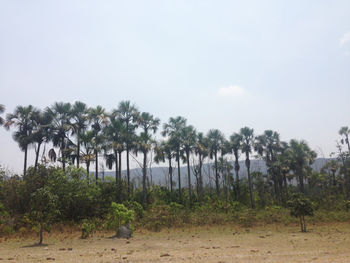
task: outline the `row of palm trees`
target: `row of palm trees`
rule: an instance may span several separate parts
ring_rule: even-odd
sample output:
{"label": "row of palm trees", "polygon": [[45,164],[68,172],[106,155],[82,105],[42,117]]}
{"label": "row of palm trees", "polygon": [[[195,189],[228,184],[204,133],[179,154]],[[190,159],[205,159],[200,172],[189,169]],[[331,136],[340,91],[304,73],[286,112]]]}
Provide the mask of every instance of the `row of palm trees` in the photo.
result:
{"label": "row of palm trees", "polygon": [[[193,205],[190,160],[193,159],[196,176],[198,175],[197,186],[199,197],[203,195],[203,181],[202,168],[205,159],[213,160],[214,164],[216,193],[220,195],[220,179],[229,184],[229,173],[231,168],[225,170],[224,165],[229,167],[228,156],[232,156],[234,160],[235,181],[232,185],[237,199],[240,195],[239,161],[241,154],[245,157],[251,206],[255,206],[254,202],[250,166],[250,159],[254,153],[265,160],[268,168],[268,173],[273,183],[276,201],[284,202],[287,192],[287,177],[292,173],[296,177],[301,192],[304,192],[304,185],[305,175],[316,157],[316,153],[312,151],[305,141],[292,140],[288,143],[281,141],[278,132],[267,130],[261,135],[255,136],[254,130],[248,127],[241,128],[239,132],[232,134],[227,140],[221,131],[217,129],[211,129],[206,135],[187,124],[187,120],[183,117],[170,118],[168,122],[163,124],[161,134],[163,140],[155,141],[155,135],[160,125],[160,120],[148,112],[140,112],[136,106],[129,101],[121,101],[116,109],[109,112],[100,106],[90,108],[83,102],[77,101],[73,104],[57,102],[43,110],[38,109],[30,105],[25,107],[17,106],[13,113],[7,115],[6,120],[0,117],[0,124],[4,125],[6,129],[14,128],[13,138],[24,153],[24,167],[23,174],[26,174],[27,164],[28,146],[34,146],[35,152],[35,159],[34,168],[38,166],[41,147],[51,142],[54,147],[46,153],[52,162],[59,160],[64,171],[68,162],[76,163],[77,168],[84,162],[88,173],[90,172],[90,164],[94,162],[96,181],[98,180],[99,156],[103,156],[109,169],[115,166],[115,175],[117,183],[121,188],[122,154],[126,152],[126,174],[128,191],[129,195],[131,190],[130,175],[130,154],[142,153],[142,174],[143,200],[146,204],[147,192],[147,169],[149,161],[149,152],[154,151],[154,161],[158,163],[167,162],[169,169],[170,189],[173,193],[173,162],[176,162],[178,177],[178,188],[180,200],[182,196],[181,175],[181,161],[187,165],[188,186],[190,205]],[[344,127],[341,133],[350,150],[348,136],[349,130]],[[4,107],[0,104],[0,113],[4,112]],[[46,155],[45,146],[41,156]]]}

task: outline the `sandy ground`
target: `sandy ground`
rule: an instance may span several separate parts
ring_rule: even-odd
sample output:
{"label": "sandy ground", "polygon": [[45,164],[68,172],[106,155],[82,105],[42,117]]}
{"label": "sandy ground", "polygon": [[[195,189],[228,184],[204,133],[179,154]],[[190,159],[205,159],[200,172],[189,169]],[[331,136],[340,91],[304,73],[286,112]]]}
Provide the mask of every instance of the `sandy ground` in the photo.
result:
{"label": "sandy ground", "polygon": [[0,247],[0,262],[105,262],[229,262],[330,262],[350,262],[350,224],[343,223],[323,226],[310,226],[310,233],[300,233],[298,227],[291,227],[277,226],[257,227],[249,229],[241,228],[236,226],[206,227],[164,230],[158,233],[142,231],[137,231],[130,240],[109,238],[114,233],[98,233],[92,238],[85,240],[80,239],[78,232],[71,234],[52,234],[44,239],[46,246],[31,246],[37,241],[33,239],[17,239],[1,240]]}

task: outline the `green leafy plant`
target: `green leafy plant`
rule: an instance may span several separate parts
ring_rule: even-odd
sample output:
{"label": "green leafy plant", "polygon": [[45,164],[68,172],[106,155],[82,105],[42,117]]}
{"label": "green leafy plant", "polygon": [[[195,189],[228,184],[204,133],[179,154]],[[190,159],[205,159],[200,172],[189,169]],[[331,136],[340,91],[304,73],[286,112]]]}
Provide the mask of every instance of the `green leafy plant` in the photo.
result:
{"label": "green leafy plant", "polygon": [[134,211],[127,208],[122,204],[117,204],[119,203],[112,202],[109,214],[108,213],[107,223],[108,227],[115,230],[117,234],[117,232],[119,227],[125,225],[132,223],[134,220]]}
{"label": "green leafy plant", "polygon": [[91,223],[89,223],[89,221],[85,219],[82,222],[82,228],[81,226],[82,232],[82,239],[85,239],[89,237],[90,236],[92,236],[95,230],[95,224]]}
{"label": "green leafy plant", "polygon": [[49,231],[51,224],[59,212],[56,208],[57,196],[51,193],[48,187],[43,187],[36,190],[31,196],[31,203],[30,201],[31,207],[30,218],[34,225],[33,227],[39,234],[40,239],[38,244],[42,244],[43,238],[43,230]]}
{"label": "green leafy plant", "polygon": [[288,201],[288,205],[290,208],[290,212],[291,216],[293,216],[299,218],[300,222],[301,230],[302,232],[306,232],[306,229],[305,216],[313,216],[314,214],[314,208],[312,202],[302,194],[298,193],[299,194],[294,194],[291,196],[291,200]]}

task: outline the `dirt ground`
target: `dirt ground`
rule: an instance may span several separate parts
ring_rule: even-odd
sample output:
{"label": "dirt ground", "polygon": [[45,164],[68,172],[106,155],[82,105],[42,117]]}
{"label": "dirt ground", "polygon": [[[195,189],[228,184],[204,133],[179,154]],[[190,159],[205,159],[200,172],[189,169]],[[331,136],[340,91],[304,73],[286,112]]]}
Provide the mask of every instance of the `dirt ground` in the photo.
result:
{"label": "dirt ground", "polygon": [[158,233],[138,230],[131,239],[111,239],[112,233],[96,233],[91,239],[81,240],[78,231],[72,234],[52,233],[44,238],[45,246],[32,246],[37,240],[31,238],[1,239],[0,248],[0,262],[102,262],[226,262],[323,262],[350,262],[350,224],[343,223],[320,226],[309,226],[309,233],[300,233],[298,226],[290,227],[270,225],[266,227],[242,228],[237,226],[205,227],[198,227],[164,230]]}

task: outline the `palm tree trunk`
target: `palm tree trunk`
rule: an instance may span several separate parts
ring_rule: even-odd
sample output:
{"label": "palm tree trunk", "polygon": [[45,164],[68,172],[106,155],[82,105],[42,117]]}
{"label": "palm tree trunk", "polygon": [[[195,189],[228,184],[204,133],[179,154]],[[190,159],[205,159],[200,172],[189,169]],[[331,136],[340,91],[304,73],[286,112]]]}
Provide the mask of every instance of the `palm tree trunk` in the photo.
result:
{"label": "palm tree trunk", "polygon": [[179,184],[178,188],[179,192],[179,198],[180,202],[182,202],[181,187],[181,179],[180,164],[180,153],[181,152],[177,151],[177,155],[178,171],[178,178]]}
{"label": "palm tree trunk", "polygon": [[116,169],[115,171],[116,183],[118,187],[119,182],[118,178],[119,180],[118,171],[119,171],[118,166],[118,153],[115,149],[114,153],[115,155],[115,169]]}
{"label": "palm tree trunk", "polygon": [[240,196],[240,192],[239,179],[239,165],[238,156],[235,156],[235,166],[236,182],[236,201],[238,201]]}
{"label": "palm tree trunk", "polygon": [[249,155],[247,155],[246,164],[248,176],[248,180],[249,188],[250,195],[251,205],[254,210],[255,206],[253,195],[253,192],[251,179],[250,168],[250,164]]}
{"label": "palm tree trunk", "polygon": [[36,169],[38,165],[38,161],[40,152],[41,143],[38,143],[38,145],[36,151],[35,164],[34,168],[35,166],[35,170]]}
{"label": "palm tree trunk", "polygon": [[95,148],[94,152],[95,150],[95,172],[96,184],[98,180],[98,152]]}
{"label": "palm tree trunk", "polygon": [[26,174],[27,166],[27,157],[28,145],[26,145],[24,151],[24,167],[23,176],[27,175]]}
{"label": "palm tree trunk", "polygon": [[217,153],[215,150],[215,175],[216,179],[215,177],[216,189],[217,195],[219,198],[220,193],[219,182],[218,172],[217,161]]}
{"label": "palm tree trunk", "polygon": [[89,171],[90,163],[90,161],[87,161],[86,164],[87,170],[87,174],[89,178],[89,173],[90,169]]}
{"label": "palm tree trunk", "polygon": [[64,139],[63,137],[61,143],[61,147],[62,163],[63,170],[65,173],[65,163],[66,165],[65,160],[65,146]]}
{"label": "palm tree trunk", "polygon": [[118,159],[119,157],[119,171],[118,174],[120,183],[122,180],[122,171],[121,173],[122,169],[122,162],[121,161],[122,157],[122,153],[120,150],[119,154]]}
{"label": "palm tree trunk", "polygon": [[79,168],[80,160],[80,129],[78,129],[77,138],[77,168]]}
{"label": "palm tree trunk", "polygon": [[189,192],[190,204],[190,208],[192,208],[192,188],[191,181],[190,164],[189,159],[190,155],[189,151],[186,151],[187,166],[188,182]]}
{"label": "palm tree trunk", "polygon": [[170,190],[172,194],[173,191],[173,183],[172,174],[172,170],[171,157],[168,158],[169,164],[169,171],[170,185]]}
{"label": "palm tree trunk", "polygon": [[142,153],[144,154],[143,159],[143,165],[142,169],[143,175],[143,202],[144,208],[146,207],[147,203],[146,181],[147,175],[147,152],[145,151]]}
{"label": "palm tree trunk", "polygon": [[203,194],[203,185],[202,170],[202,157],[203,156],[199,155],[199,194],[200,200],[202,200]]}
{"label": "palm tree trunk", "polygon": [[127,165],[127,177],[128,191],[129,196],[130,194],[130,176],[129,161],[129,147],[128,143],[126,149]]}

